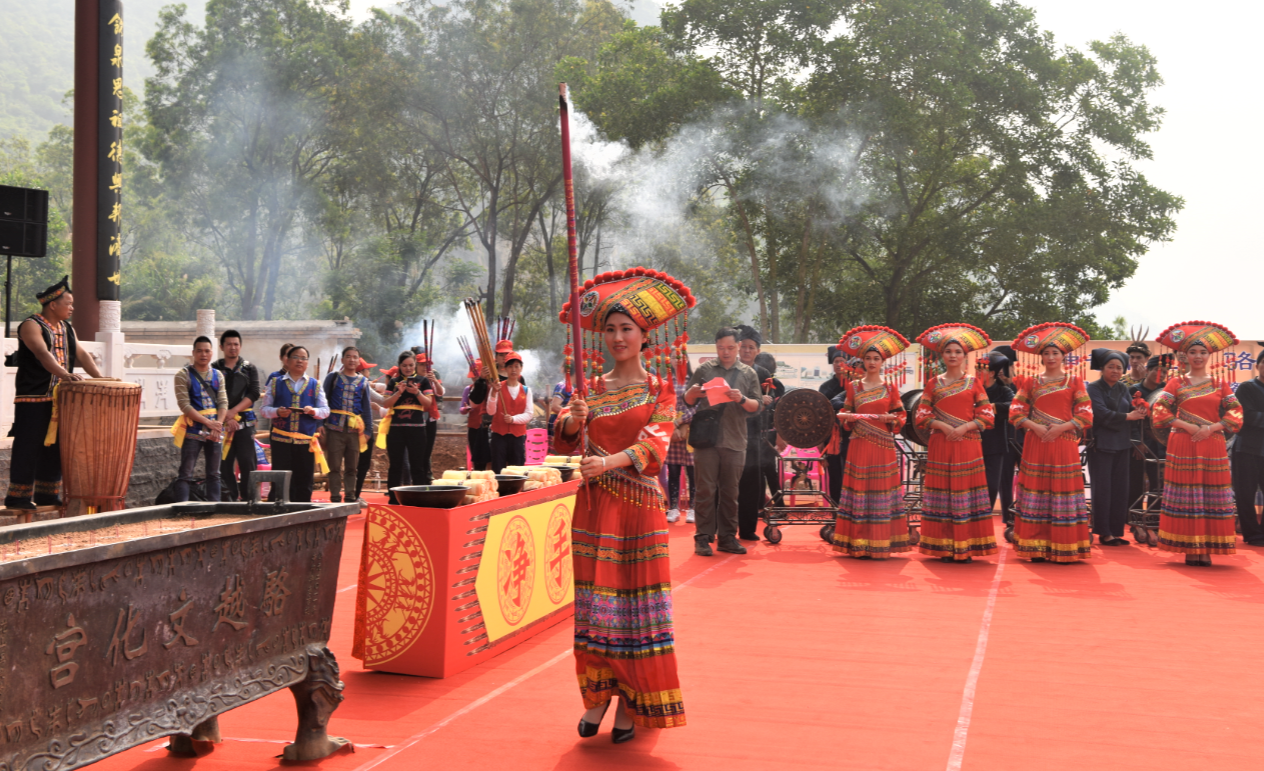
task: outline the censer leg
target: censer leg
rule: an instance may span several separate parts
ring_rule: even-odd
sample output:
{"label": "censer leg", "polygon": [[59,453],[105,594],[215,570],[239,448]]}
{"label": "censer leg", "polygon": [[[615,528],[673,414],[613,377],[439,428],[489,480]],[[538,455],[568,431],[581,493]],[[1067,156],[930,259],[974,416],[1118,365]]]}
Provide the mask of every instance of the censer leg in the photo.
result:
{"label": "censer leg", "polygon": [[171,736],[167,749],[174,754],[190,756],[199,756],[208,754],[213,748],[214,744],[223,743],[217,716],[211,716],[195,727],[190,734],[176,734]]}

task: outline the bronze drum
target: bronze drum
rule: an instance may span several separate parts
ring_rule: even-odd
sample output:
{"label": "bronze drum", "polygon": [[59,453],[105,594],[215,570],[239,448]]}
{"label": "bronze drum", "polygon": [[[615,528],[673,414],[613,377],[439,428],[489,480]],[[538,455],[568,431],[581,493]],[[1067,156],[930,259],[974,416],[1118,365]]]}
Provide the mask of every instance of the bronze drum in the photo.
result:
{"label": "bronze drum", "polygon": [[110,378],[61,382],[57,389],[58,432],[64,480],[63,484],[67,516],[121,510],[128,490],[136,446],[142,390],[141,385]]}
{"label": "bronze drum", "polygon": [[930,437],[929,432],[915,427],[915,417],[924,389],[913,389],[900,396],[906,412],[906,419],[900,434],[909,441],[922,446],[928,446]]}
{"label": "bronze drum", "polygon": [[817,447],[829,439],[837,418],[829,399],[817,390],[805,388],[798,388],[789,391],[777,402],[774,414],[774,426],[778,436],[791,446],[802,449]]}

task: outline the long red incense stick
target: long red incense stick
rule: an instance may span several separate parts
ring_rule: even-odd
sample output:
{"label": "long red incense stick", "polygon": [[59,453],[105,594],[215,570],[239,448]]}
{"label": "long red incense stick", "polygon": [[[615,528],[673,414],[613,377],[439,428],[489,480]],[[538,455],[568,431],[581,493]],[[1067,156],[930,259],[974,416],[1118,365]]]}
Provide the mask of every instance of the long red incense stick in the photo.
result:
{"label": "long red incense stick", "polygon": [[570,284],[570,302],[574,364],[573,378],[575,393],[582,398],[587,397],[587,386],[584,376],[584,352],[580,319],[580,289],[576,224],[567,93],[567,85],[562,82],[559,86],[559,100],[565,201],[567,225],[568,261]]}

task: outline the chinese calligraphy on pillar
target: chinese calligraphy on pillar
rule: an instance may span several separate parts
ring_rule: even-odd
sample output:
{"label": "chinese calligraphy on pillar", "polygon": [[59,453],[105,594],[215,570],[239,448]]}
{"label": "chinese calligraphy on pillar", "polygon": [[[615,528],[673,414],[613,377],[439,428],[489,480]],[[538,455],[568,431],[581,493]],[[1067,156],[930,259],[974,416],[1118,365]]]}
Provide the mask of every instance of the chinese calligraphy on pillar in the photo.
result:
{"label": "chinese calligraphy on pillar", "polygon": [[99,49],[100,62],[98,86],[98,185],[97,248],[97,295],[99,300],[119,300],[120,279],[123,157],[122,139],[123,83],[123,24],[121,0],[100,0]]}

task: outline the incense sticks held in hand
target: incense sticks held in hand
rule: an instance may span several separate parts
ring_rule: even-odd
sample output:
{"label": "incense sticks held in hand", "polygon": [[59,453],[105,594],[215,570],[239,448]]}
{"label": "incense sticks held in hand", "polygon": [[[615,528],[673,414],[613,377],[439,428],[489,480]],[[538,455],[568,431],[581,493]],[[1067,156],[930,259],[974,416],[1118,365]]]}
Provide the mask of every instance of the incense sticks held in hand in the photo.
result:
{"label": "incense sticks held in hand", "polygon": [[489,375],[489,384],[498,394],[500,389],[499,376],[496,365],[494,347],[490,339],[488,327],[483,310],[479,302],[472,298],[466,298],[463,302],[473,331],[480,358]]}

